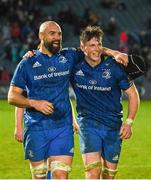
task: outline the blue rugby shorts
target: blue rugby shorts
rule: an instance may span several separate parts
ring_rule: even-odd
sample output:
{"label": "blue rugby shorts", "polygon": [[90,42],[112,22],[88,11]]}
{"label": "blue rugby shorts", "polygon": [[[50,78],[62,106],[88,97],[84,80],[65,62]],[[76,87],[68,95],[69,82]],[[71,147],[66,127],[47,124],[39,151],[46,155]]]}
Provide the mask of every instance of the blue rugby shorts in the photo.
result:
{"label": "blue rugby shorts", "polygon": [[74,137],[73,130],[72,126],[64,126],[66,127],[56,128],[57,129],[43,130],[37,131],[29,130],[29,129],[24,132],[24,145],[25,155],[25,159],[28,159],[34,162],[37,161],[45,160],[46,159],[50,156],[59,156],[64,155],[73,156],[74,146]]}
{"label": "blue rugby shorts", "polygon": [[112,163],[118,163],[120,155],[121,149],[122,141],[119,134],[121,132],[118,130],[112,130],[109,128],[103,125],[102,125],[98,128],[91,128],[84,127],[86,128],[81,128],[79,133],[80,137],[80,149],[82,154],[93,152],[100,152],[101,156],[106,160]]}

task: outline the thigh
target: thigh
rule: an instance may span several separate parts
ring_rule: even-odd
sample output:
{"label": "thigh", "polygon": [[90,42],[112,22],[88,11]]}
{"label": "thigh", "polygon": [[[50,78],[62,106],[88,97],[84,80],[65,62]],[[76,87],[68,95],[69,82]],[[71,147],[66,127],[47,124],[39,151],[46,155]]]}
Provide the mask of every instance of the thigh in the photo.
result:
{"label": "thigh", "polygon": [[[49,159],[50,166],[49,164],[50,168],[51,166],[52,179],[68,179],[68,175],[71,170],[71,166],[73,157],[72,156],[68,156],[62,155],[64,156],[51,156]],[[51,163],[50,161],[51,159]]]}
{"label": "thigh", "polygon": [[96,162],[101,162],[101,157],[100,152],[92,152],[83,154],[82,153],[82,157],[84,165],[86,165]]}
{"label": "thigh", "polygon": [[53,130],[53,138],[49,144],[48,152],[48,156],[73,156],[74,152],[74,135],[72,127],[68,126],[70,127],[57,128],[59,129]]}
{"label": "thigh", "polygon": [[33,131],[27,130],[24,134],[24,143],[25,155],[25,159],[29,159],[31,162],[35,162],[39,161],[44,160],[47,158],[46,151],[47,153],[47,144],[48,142],[46,138],[45,139],[45,135],[44,131]]}
{"label": "thigh", "polygon": [[106,160],[104,160],[104,168],[113,169],[111,170],[116,170],[117,168],[118,163],[112,163]]}
{"label": "thigh", "polygon": [[122,140],[120,138],[119,131],[115,131],[107,130],[106,136],[105,137],[103,141],[102,156],[105,161],[106,159],[106,162],[114,163],[114,164],[118,163],[120,155],[121,150]]}
{"label": "thigh", "polygon": [[100,152],[102,147],[102,141],[101,137],[100,137],[97,129],[93,128],[81,128],[79,132],[80,142],[80,149],[82,154],[84,154],[92,152]]}
{"label": "thigh", "polygon": [[71,166],[73,158],[72,156],[62,155],[58,156],[53,156],[49,157],[49,164],[51,164],[51,162],[57,161],[62,162],[70,166]]}

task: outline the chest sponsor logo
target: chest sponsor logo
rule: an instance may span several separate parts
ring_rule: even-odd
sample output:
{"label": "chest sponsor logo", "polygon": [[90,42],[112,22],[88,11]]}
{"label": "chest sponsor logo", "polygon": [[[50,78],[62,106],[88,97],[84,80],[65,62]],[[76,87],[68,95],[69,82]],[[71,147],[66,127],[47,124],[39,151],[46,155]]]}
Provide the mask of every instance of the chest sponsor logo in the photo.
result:
{"label": "chest sponsor logo", "polygon": [[88,82],[92,85],[98,84],[97,83],[97,81],[95,80],[91,80]]}
{"label": "chest sponsor logo", "polygon": [[49,67],[48,70],[49,72],[53,72],[57,70],[56,69],[55,67]]}
{"label": "chest sponsor logo", "polygon": [[34,68],[42,66],[37,60],[33,65],[32,67]]}
{"label": "chest sponsor logo", "polygon": [[84,76],[84,74],[82,70],[80,70],[76,72],[76,75],[79,76]]}
{"label": "chest sponsor logo", "polygon": [[102,78],[109,79],[111,78],[111,74],[110,69],[105,69],[102,74]]}
{"label": "chest sponsor logo", "polygon": [[34,76],[34,80],[38,80],[45,79],[49,78],[58,77],[69,75],[69,70],[61,72],[51,72],[47,74],[36,75]]}
{"label": "chest sponsor logo", "polygon": [[88,85],[80,84],[76,83],[76,86],[81,89],[87,90],[100,91],[111,91],[111,87],[104,87],[93,85]]}

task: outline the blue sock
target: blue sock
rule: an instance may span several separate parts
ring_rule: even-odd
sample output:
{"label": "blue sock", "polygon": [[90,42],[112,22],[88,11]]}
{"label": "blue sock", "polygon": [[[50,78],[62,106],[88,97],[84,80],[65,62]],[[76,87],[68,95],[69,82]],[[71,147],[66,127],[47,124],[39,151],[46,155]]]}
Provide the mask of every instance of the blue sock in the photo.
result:
{"label": "blue sock", "polygon": [[49,180],[51,179],[51,171],[48,171],[46,179]]}

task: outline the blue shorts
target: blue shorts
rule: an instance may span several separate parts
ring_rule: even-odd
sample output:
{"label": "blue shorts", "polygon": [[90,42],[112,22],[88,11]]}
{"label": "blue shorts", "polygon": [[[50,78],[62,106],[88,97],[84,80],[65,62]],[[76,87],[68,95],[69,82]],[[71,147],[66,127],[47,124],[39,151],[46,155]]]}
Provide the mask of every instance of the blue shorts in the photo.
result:
{"label": "blue shorts", "polygon": [[106,160],[112,163],[118,163],[119,157],[120,156],[122,140],[121,140],[119,135],[120,131],[118,130],[112,130],[107,127],[103,125],[102,124],[100,128],[90,128],[84,127],[86,128],[81,128],[79,133],[80,135],[80,145],[81,153],[83,154],[91,152],[100,152],[102,157]]}
{"label": "blue shorts", "polygon": [[48,130],[35,131],[31,130],[26,130],[24,134],[24,143],[25,155],[25,159],[28,159],[34,162],[37,161],[45,160],[46,159],[50,156],[55,156],[64,155],[73,156],[74,145],[74,141],[73,130],[71,126],[67,126],[65,127],[64,127]]}

